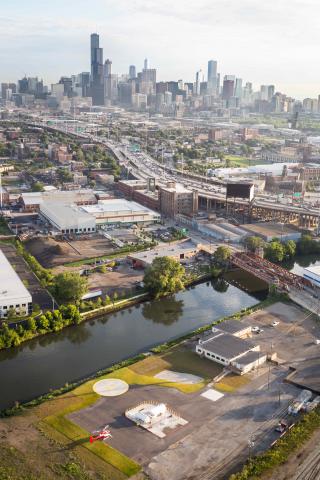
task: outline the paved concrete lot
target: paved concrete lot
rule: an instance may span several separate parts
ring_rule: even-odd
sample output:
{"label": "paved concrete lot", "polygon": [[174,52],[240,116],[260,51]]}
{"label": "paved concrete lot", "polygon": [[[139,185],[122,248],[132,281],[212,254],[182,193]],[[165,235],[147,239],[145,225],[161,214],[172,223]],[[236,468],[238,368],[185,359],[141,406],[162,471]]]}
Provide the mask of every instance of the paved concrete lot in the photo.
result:
{"label": "paved concrete lot", "polygon": [[[289,364],[317,355],[320,351],[319,345],[315,345],[315,338],[320,337],[320,323],[315,321],[313,317],[308,314],[299,307],[294,305],[278,302],[262,310],[260,310],[247,317],[243,317],[243,321],[247,321],[253,326],[258,326],[264,331],[259,334],[253,334],[253,341],[260,344],[262,351],[269,354],[277,352],[278,358]],[[280,323],[276,326],[271,325],[274,320]]]}
{"label": "paved concrete lot", "polygon": [[[232,393],[227,393],[220,399],[215,402],[201,396],[205,389],[193,394],[186,395],[176,390],[155,386],[133,386],[124,396],[114,399],[101,399],[91,407],[70,415],[70,419],[87,430],[92,431],[109,422],[113,435],[110,444],[141,464],[152,480],[183,480],[187,479],[216,480],[225,478],[226,471],[233,467],[235,462],[245,460],[248,454],[248,442],[253,436],[255,441],[254,452],[258,452],[268,447],[280,435],[274,431],[277,421],[286,416],[288,405],[300,392],[298,386],[283,382],[289,372],[289,366],[317,356],[320,347],[314,344],[314,336],[318,335],[319,325],[299,307],[282,303],[277,303],[267,308],[256,312],[244,320],[263,329],[262,333],[253,336],[254,341],[261,345],[261,350],[268,353],[277,352],[282,361],[278,367],[269,363],[250,375],[251,381]],[[123,416],[125,410],[147,400],[167,403],[189,422],[186,426],[167,432],[166,439],[159,439],[136,426]],[[270,326],[274,320],[280,322],[276,327]]]}
{"label": "paved concrete lot", "polygon": [[[123,396],[112,399],[102,398],[95,405],[69,415],[71,420],[90,432],[108,423],[110,425],[113,437],[110,444],[143,465],[152,479],[180,480],[190,478],[191,464],[193,471],[204,469],[212,463],[216,465],[235,454],[239,447],[244,448],[252,431],[257,435],[270,428],[270,419],[278,412],[281,418],[282,410],[287,407],[288,401],[293,398],[298,390],[292,385],[283,385],[281,402],[279,411],[279,383],[282,379],[284,373],[279,371],[271,375],[270,388],[266,389],[267,371],[260,375],[248,386],[234,394],[227,395],[215,402],[200,396],[203,390],[194,394],[183,394],[177,390],[154,386],[134,386]],[[190,423],[173,431],[168,430],[166,438],[160,439],[129,421],[123,414],[126,409],[134,406],[143,400],[152,400],[166,403]],[[271,441],[266,435],[265,442]]]}

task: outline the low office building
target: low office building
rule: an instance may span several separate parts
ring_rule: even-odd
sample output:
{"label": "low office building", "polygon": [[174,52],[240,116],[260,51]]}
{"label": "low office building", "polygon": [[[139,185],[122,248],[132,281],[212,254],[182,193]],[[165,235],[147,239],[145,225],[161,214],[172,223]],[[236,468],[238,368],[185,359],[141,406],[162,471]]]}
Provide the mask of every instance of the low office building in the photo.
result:
{"label": "low office building", "polygon": [[135,224],[146,224],[160,221],[161,217],[158,213],[135,202],[129,201],[122,199],[111,199],[101,201],[96,205],[82,206],[81,210],[89,214],[95,218],[97,226],[122,224],[126,225]]}
{"label": "low office building", "polygon": [[251,326],[238,321],[228,320],[212,327],[212,333],[214,334],[207,338],[200,339],[196,349],[196,353],[201,356],[229,368],[233,371],[241,375],[249,372],[253,369],[265,363],[268,356],[260,351],[260,346],[244,339],[251,336]]}
{"label": "low office building", "polygon": [[81,207],[65,205],[59,203],[45,202],[40,205],[40,217],[51,225],[56,230],[64,234],[84,234],[96,232],[96,221],[95,217],[82,210]]}
{"label": "low office building", "polygon": [[32,297],[4,254],[2,250],[0,250],[0,318],[5,318],[8,316],[8,312],[13,310],[18,314],[22,316],[29,315],[32,311]]}
{"label": "low office building", "polygon": [[212,327],[212,332],[215,333],[220,332],[230,334],[237,337],[242,339],[246,338],[251,337],[252,333],[252,329],[251,325],[244,323],[246,322],[235,320],[230,319],[217,324]]}

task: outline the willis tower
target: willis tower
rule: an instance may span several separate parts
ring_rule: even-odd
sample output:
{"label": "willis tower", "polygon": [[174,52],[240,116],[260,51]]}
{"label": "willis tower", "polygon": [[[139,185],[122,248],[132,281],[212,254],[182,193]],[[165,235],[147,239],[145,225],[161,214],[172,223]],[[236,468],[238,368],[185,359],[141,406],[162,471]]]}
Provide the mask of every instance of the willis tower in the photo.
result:
{"label": "willis tower", "polygon": [[92,101],[93,105],[98,106],[104,105],[104,78],[103,55],[103,49],[99,47],[99,35],[94,32],[91,36],[91,89]]}

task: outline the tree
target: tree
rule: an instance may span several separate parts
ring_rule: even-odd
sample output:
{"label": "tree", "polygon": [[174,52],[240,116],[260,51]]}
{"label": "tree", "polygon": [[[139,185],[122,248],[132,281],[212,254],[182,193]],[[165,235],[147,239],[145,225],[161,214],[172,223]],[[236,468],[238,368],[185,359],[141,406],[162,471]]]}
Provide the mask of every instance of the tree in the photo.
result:
{"label": "tree", "polygon": [[292,240],[288,240],[285,244],[285,253],[286,257],[291,258],[295,256],[296,252],[296,243]]}
{"label": "tree", "polygon": [[246,236],[244,240],[244,244],[248,250],[254,253],[260,248],[264,246],[264,242],[260,237],[254,236]]}
{"label": "tree", "polygon": [[62,303],[74,303],[81,300],[82,296],[87,292],[88,288],[88,282],[86,277],[81,277],[78,273],[70,272],[65,272],[57,275],[54,279],[53,284],[53,288],[54,296]]}
{"label": "tree", "polygon": [[44,186],[42,182],[36,181],[38,182],[35,182],[32,186],[32,192],[43,192],[44,190]]}
{"label": "tree", "polygon": [[231,249],[227,246],[219,246],[214,253],[212,258],[214,263],[222,266],[226,266],[231,256]]}
{"label": "tree", "polygon": [[265,258],[272,262],[278,263],[283,261],[285,256],[285,248],[283,244],[282,244],[278,241],[271,241],[267,246],[265,250]]}
{"label": "tree", "polygon": [[154,259],[150,267],[147,268],[144,277],[144,284],[146,288],[151,294],[157,298],[162,295],[175,292],[184,288],[184,279],[185,271],[184,267],[180,265],[179,261],[166,256]]}

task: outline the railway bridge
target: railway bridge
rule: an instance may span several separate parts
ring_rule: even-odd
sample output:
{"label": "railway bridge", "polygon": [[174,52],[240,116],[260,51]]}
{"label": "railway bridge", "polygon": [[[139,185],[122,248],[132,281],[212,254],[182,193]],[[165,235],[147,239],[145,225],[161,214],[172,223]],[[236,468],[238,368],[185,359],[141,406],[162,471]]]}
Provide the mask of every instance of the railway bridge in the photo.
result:
{"label": "railway bridge", "polygon": [[252,253],[246,252],[234,252],[231,257],[231,263],[259,278],[264,281],[269,285],[276,285],[279,290],[283,292],[288,292],[292,289],[301,290],[306,287],[313,288],[311,282],[296,274],[292,273],[280,266],[275,264]]}

